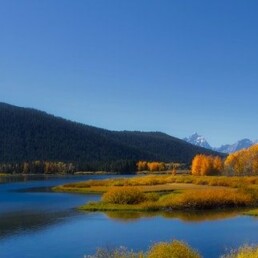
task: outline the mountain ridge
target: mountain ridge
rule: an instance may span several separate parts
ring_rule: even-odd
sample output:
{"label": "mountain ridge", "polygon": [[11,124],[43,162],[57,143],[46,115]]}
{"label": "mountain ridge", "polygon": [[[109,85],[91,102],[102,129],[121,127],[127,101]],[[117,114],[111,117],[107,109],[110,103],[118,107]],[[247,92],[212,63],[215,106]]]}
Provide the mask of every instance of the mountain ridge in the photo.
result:
{"label": "mountain ridge", "polygon": [[0,163],[17,162],[40,160],[76,162],[82,170],[90,165],[95,169],[102,169],[102,166],[99,165],[121,160],[131,161],[146,160],[152,160],[168,162],[190,163],[192,158],[199,153],[218,155],[222,154],[187,143],[180,139],[161,132],[121,131],[112,131],[72,121],[52,115],[36,109],[19,107],[5,103],[0,103]]}
{"label": "mountain ridge", "polygon": [[208,142],[205,137],[195,132],[195,133],[190,136],[183,139],[184,140],[194,145],[204,147],[213,150],[224,153],[232,153],[242,149],[247,148],[257,143],[258,141],[253,141],[247,138],[242,139],[232,144],[226,144],[222,145],[219,147],[212,147]]}

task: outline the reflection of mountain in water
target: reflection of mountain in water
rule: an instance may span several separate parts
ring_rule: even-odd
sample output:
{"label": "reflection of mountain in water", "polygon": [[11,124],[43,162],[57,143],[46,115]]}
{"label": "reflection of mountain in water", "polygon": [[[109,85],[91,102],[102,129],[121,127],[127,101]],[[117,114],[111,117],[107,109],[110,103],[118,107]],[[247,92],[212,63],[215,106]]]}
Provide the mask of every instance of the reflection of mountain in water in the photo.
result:
{"label": "reflection of mountain in water", "polygon": [[28,211],[8,213],[0,214],[0,240],[10,235],[14,235],[23,231],[28,232],[42,230],[40,229],[45,228],[54,224],[61,223],[75,212],[71,210],[71,211],[60,212],[54,213],[47,213]]}

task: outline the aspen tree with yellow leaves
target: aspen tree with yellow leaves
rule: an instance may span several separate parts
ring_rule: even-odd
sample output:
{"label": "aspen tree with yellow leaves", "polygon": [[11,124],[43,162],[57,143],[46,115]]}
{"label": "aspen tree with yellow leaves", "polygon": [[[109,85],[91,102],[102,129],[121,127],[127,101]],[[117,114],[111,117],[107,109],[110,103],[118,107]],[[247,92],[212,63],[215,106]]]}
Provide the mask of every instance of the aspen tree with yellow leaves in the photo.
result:
{"label": "aspen tree with yellow leaves", "polygon": [[224,170],[227,175],[243,176],[254,175],[258,175],[258,144],[252,146],[247,149],[244,149],[231,154],[227,157],[224,164],[225,168]]}
{"label": "aspen tree with yellow leaves", "polygon": [[208,156],[201,154],[195,156],[192,162],[192,167],[191,169],[192,175],[204,176],[207,175],[220,175],[222,172],[223,167],[223,163],[221,158],[217,156]]}

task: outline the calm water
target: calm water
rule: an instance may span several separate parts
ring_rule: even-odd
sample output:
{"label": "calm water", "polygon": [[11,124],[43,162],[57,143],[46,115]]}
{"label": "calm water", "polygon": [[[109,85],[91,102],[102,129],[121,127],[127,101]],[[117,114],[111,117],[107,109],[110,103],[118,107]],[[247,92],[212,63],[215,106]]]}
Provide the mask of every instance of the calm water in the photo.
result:
{"label": "calm water", "polygon": [[111,176],[79,176],[81,177],[17,178],[1,179],[0,188],[0,258],[7,258],[44,258],[48,257],[55,258],[82,258],[87,254],[93,254],[97,247],[109,247],[126,246],[135,250],[145,250],[153,243],[159,241],[168,241],[174,239],[184,240],[200,251],[203,256],[211,258],[216,257],[225,252],[226,248],[233,248],[246,243],[258,244],[258,219],[246,216],[241,216],[234,212],[204,213],[151,214],[133,213],[87,213],[78,211],[74,208],[89,201],[100,199],[98,195],[89,195],[54,193],[50,190],[52,186],[69,182],[86,180],[96,178],[100,179]]}

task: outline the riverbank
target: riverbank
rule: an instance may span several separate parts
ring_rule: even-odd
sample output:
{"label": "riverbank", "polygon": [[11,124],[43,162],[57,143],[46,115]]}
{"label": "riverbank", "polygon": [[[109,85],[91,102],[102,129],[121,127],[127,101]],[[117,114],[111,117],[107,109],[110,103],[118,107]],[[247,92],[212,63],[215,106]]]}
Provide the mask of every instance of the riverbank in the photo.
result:
{"label": "riverbank", "polygon": [[[52,186],[71,183],[93,179],[115,178],[117,176],[68,176],[70,177],[42,178],[32,178],[28,177],[26,181],[21,180],[17,181],[9,178],[9,183],[0,186],[1,220],[1,237],[5,244],[0,247],[1,256],[8,258],[19,257],[22,249],[23,258],[31,256],[40,258],[51,257],[82,257],[88,254],[94,255],[98,247],[117,247],[122,245],[137,251],[142,250],[146,252],[149,246],[155,242],[177,239],[187,242],[199,251],[204,257],[217,258],[224,253],[225,245],[229,248],[236,248],[236,243],[240,245],[247,243],[257,243],[257,220],[252,217],[240,215],[247,209],[227,209],[182,211],[178,210],[157,212],[117,211],[94,212],[84,211],[79,211],[75,208],[86,203],[99,200],[102,195],[54,193],[49,192]],[[28,241],[28,236],[32,236],[34,241]],[[232,232],[241,232],[241,234],[232,234]],[[196,232],[198,232],[198,240],[196,240]],[[218,236],[214,244],[214,236]],[[35,242],[41,243],[35,246]],[[15,238],[15,248],[13,248]],[[19,222],[23,221],[22,226]],[[68,243],[77,243],[72,245]]]}
{"label": "riverbank", "polygon": [[92,171],[80,171],[72,174],[70,173],[64,173],[60,172],[54,173],[18,173],[0,173],[0,176],[20,177],[33,176],[69,176],[75,176],[92,175],[120,175],[120,173],[116,172],[97,171],[96,172]]}
{"label": "riverbank", "polygon": [[93,211],[163,211],[186,210],[217,209],[251,207],[256,207],[258,200],[258,177],[213,177],[201,176],[203,177],[191,176],[152,175],[150,176],[145,176],[129,178],[122,178],[102,180],[93,180],[54,187],[53,191],[84,193],[96,193],[103,194],[101,200],[97,202],[90,202],[78,208],[82,210]]}

